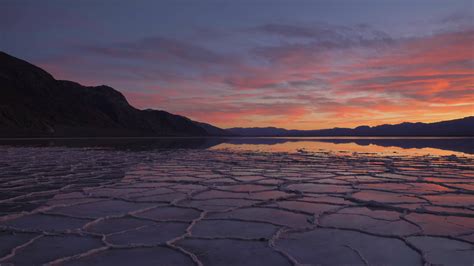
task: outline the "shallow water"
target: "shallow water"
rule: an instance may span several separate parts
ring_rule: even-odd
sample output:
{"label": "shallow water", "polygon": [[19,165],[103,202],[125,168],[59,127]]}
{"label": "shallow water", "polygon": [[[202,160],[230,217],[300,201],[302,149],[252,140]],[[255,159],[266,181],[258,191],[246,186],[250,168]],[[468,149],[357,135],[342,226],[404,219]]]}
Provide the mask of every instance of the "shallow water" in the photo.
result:
{"label": "shallow water", "polygon": [[[0,148],[0,263],[31,264],[51,263],[81,265],[87,264],[192,265],[261,265],[330,264],[421,265],[425,263],[467,265],[474,264],[474,159],[468,147],[459,146],[466,140],[452,139],[447,145],[433,140],[406,141],[403,145],[391,139],[373,140],[343,140],[230,139],[197,139],[135,140],[114,139],[110,140],[52,140],[2,141]],[[348,145],[369,148],[373,146],[388,147],[382,151],[350,150]],[[434,153],[431,148],[447,152],[442,154]],[[401,152],[415,148],[417,153]],[[273,145],[288,145],[285,149]],[[344,147],[339,150],[330,147]]]}
{"label": "shallow water", "polygon": [[125,150],[148,150],[191,149],[205,149],[239,151],[270,152],[285,152],[289,153],[302,152],[326,152],[338,154],[353,153],[361,153],[381,155],[407,155],[412,156],[429,155],[444,156],[442,155],[474,156],[474,137],[447,137],[443,138],[435,137],[267,137],[257,138],[253,137],[205,138],[171,138],[94,138],[88,139],[82,138],[60,139],[0,139],[0,146],[33,147],[46,147],[50,146],[69,147],[100,147]]}
{"label": "shallow water", "polygon": [[392,155],[396,154],[401,155],[417,156],[422,155],[450,155],[463,156],[474,155],[474,138],[396,138],[388,137],[370,138],[358,137],[349,138],[345,137],[337,138],[315,138],[311,137],[303,138],[240,138],[230,139],[211,148],[216,149],[245,150],[252,151],[279,152],[297,152],[301,151],[312,152],[329,152],[338,154],[349,153],[368,153],[380,155]]}

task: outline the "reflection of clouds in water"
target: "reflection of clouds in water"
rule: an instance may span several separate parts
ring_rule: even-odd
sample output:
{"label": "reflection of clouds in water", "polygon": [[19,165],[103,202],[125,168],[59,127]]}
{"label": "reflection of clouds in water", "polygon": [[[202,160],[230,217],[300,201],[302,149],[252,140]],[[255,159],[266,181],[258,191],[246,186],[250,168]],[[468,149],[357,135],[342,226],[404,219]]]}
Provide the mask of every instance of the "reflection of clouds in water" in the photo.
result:
{"label": "reflection of clouds in water", "polygon": [[274,152],[295,152],[302,150],[310,152],[327,151],[339,153],[350,153],[354,152],[363,153],[414,155],[452,155],[463,156],[474,155],[474,138],[407,138],[373,137],[369,138],[357,137],[333,137],[329,138],[321,137],[264,137],[260,138],[250,137],[231,137],[215,138],[124,138],[92,139],[40,139],[0,140],[0,146],[54,147],[97,148],[103,148],[124,151],[163,151],[177,149],[219,149],[242,150]]}
{"label": "reflection of clouds in water", "polygon": [[310,152],[328,151],[338,153],[356,152],[361,153],[372,153],[392,155],[394,154],[407,155],[437,155],[442,156],[447,155],[468,156],[474,154],[474,139],[470,138],[423,138],[419,139],[413,138],[404,138],[400,139],[392,138],[377,138],[373,139],[359,138],[344,139],[344,138],[335,139],[313,138],[244,138],[229,140],[212,148],[214,149],[247,150],[254,151],[277,152],[297,152],[302,150]]}

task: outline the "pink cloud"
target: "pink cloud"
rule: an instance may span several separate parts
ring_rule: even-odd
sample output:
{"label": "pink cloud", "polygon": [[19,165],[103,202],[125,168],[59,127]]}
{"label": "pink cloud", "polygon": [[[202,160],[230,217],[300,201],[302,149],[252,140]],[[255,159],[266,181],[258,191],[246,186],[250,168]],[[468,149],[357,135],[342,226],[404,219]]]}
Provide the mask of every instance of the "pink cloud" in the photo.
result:
{"label": "pink cloud", "polygon": [[[101,68],[101,74],[109,77],[118,84],[131,103],[141,108],[153,108],[166,110],[224,127],[245,126],[278,126],[290,128],[314,128],[354,126],[361,124],[373,125],[388,122],[415,121],[433,121],[473,115],[474,93],[474,49],[474,31],[444,32],[414,38],[396,39],[389,38],[386,34],[363,27],[321,27],[316,29],[278,25],[268,25],[258,29],[261,34],[284,36],[296,41],[275,43],[271,45],[253,47],[239,57],[232,53],[218,52],[205,46],[182,41],[157,38],[140,40],[111,47],[88,47],[86,51],[104,58],[139,61],[143,64],[105,63],[99,60],[98,65],[90,68],[80,66],[85,72]],[[70,71],[62,68],[73,60],[68,58],[42,64],[49,70],[75,80]],[[92,83],[97,82],[99,77],[90,74],[81,79]],[[84,63],[84,58],[74,62]]]}

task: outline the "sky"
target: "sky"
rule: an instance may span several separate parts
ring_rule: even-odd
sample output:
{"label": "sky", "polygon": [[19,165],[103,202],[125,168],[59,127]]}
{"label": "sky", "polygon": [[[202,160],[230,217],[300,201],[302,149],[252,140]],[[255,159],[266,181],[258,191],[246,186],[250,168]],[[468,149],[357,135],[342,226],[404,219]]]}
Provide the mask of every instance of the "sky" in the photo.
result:
{"label": "sky", "polygon": [[160,0],[136,1],[0,0],[0,50],[40,66],[58,79],[72,80],[88,86],[108,85],[122,92],[131,104],[140,109],[160,109],[225,128],[274,126],[292,129],[314,129],[405,122],[433,122],[474,115],[474,0],[332,0],[328,1],[278,0]]}

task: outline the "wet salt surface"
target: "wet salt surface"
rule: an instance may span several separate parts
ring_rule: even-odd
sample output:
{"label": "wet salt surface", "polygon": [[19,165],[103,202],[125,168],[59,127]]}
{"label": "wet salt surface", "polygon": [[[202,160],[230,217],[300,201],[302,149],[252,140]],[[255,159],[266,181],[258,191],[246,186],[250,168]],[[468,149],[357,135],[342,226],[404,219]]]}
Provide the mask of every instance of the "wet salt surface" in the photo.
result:
{"label": "wet salt surface", "polygon": [[296,264],[415,265],[427,264],[474,265],[474,158],[450,156],[383,156],[360,154],[337,155],[332,153],[272,153],[190,149],[130,151],[123,149],[72,147],[24,147],[2,146],[0,158],[0,264],[32,264],[113,265],[122,264],[155,265],[288,265]]}

